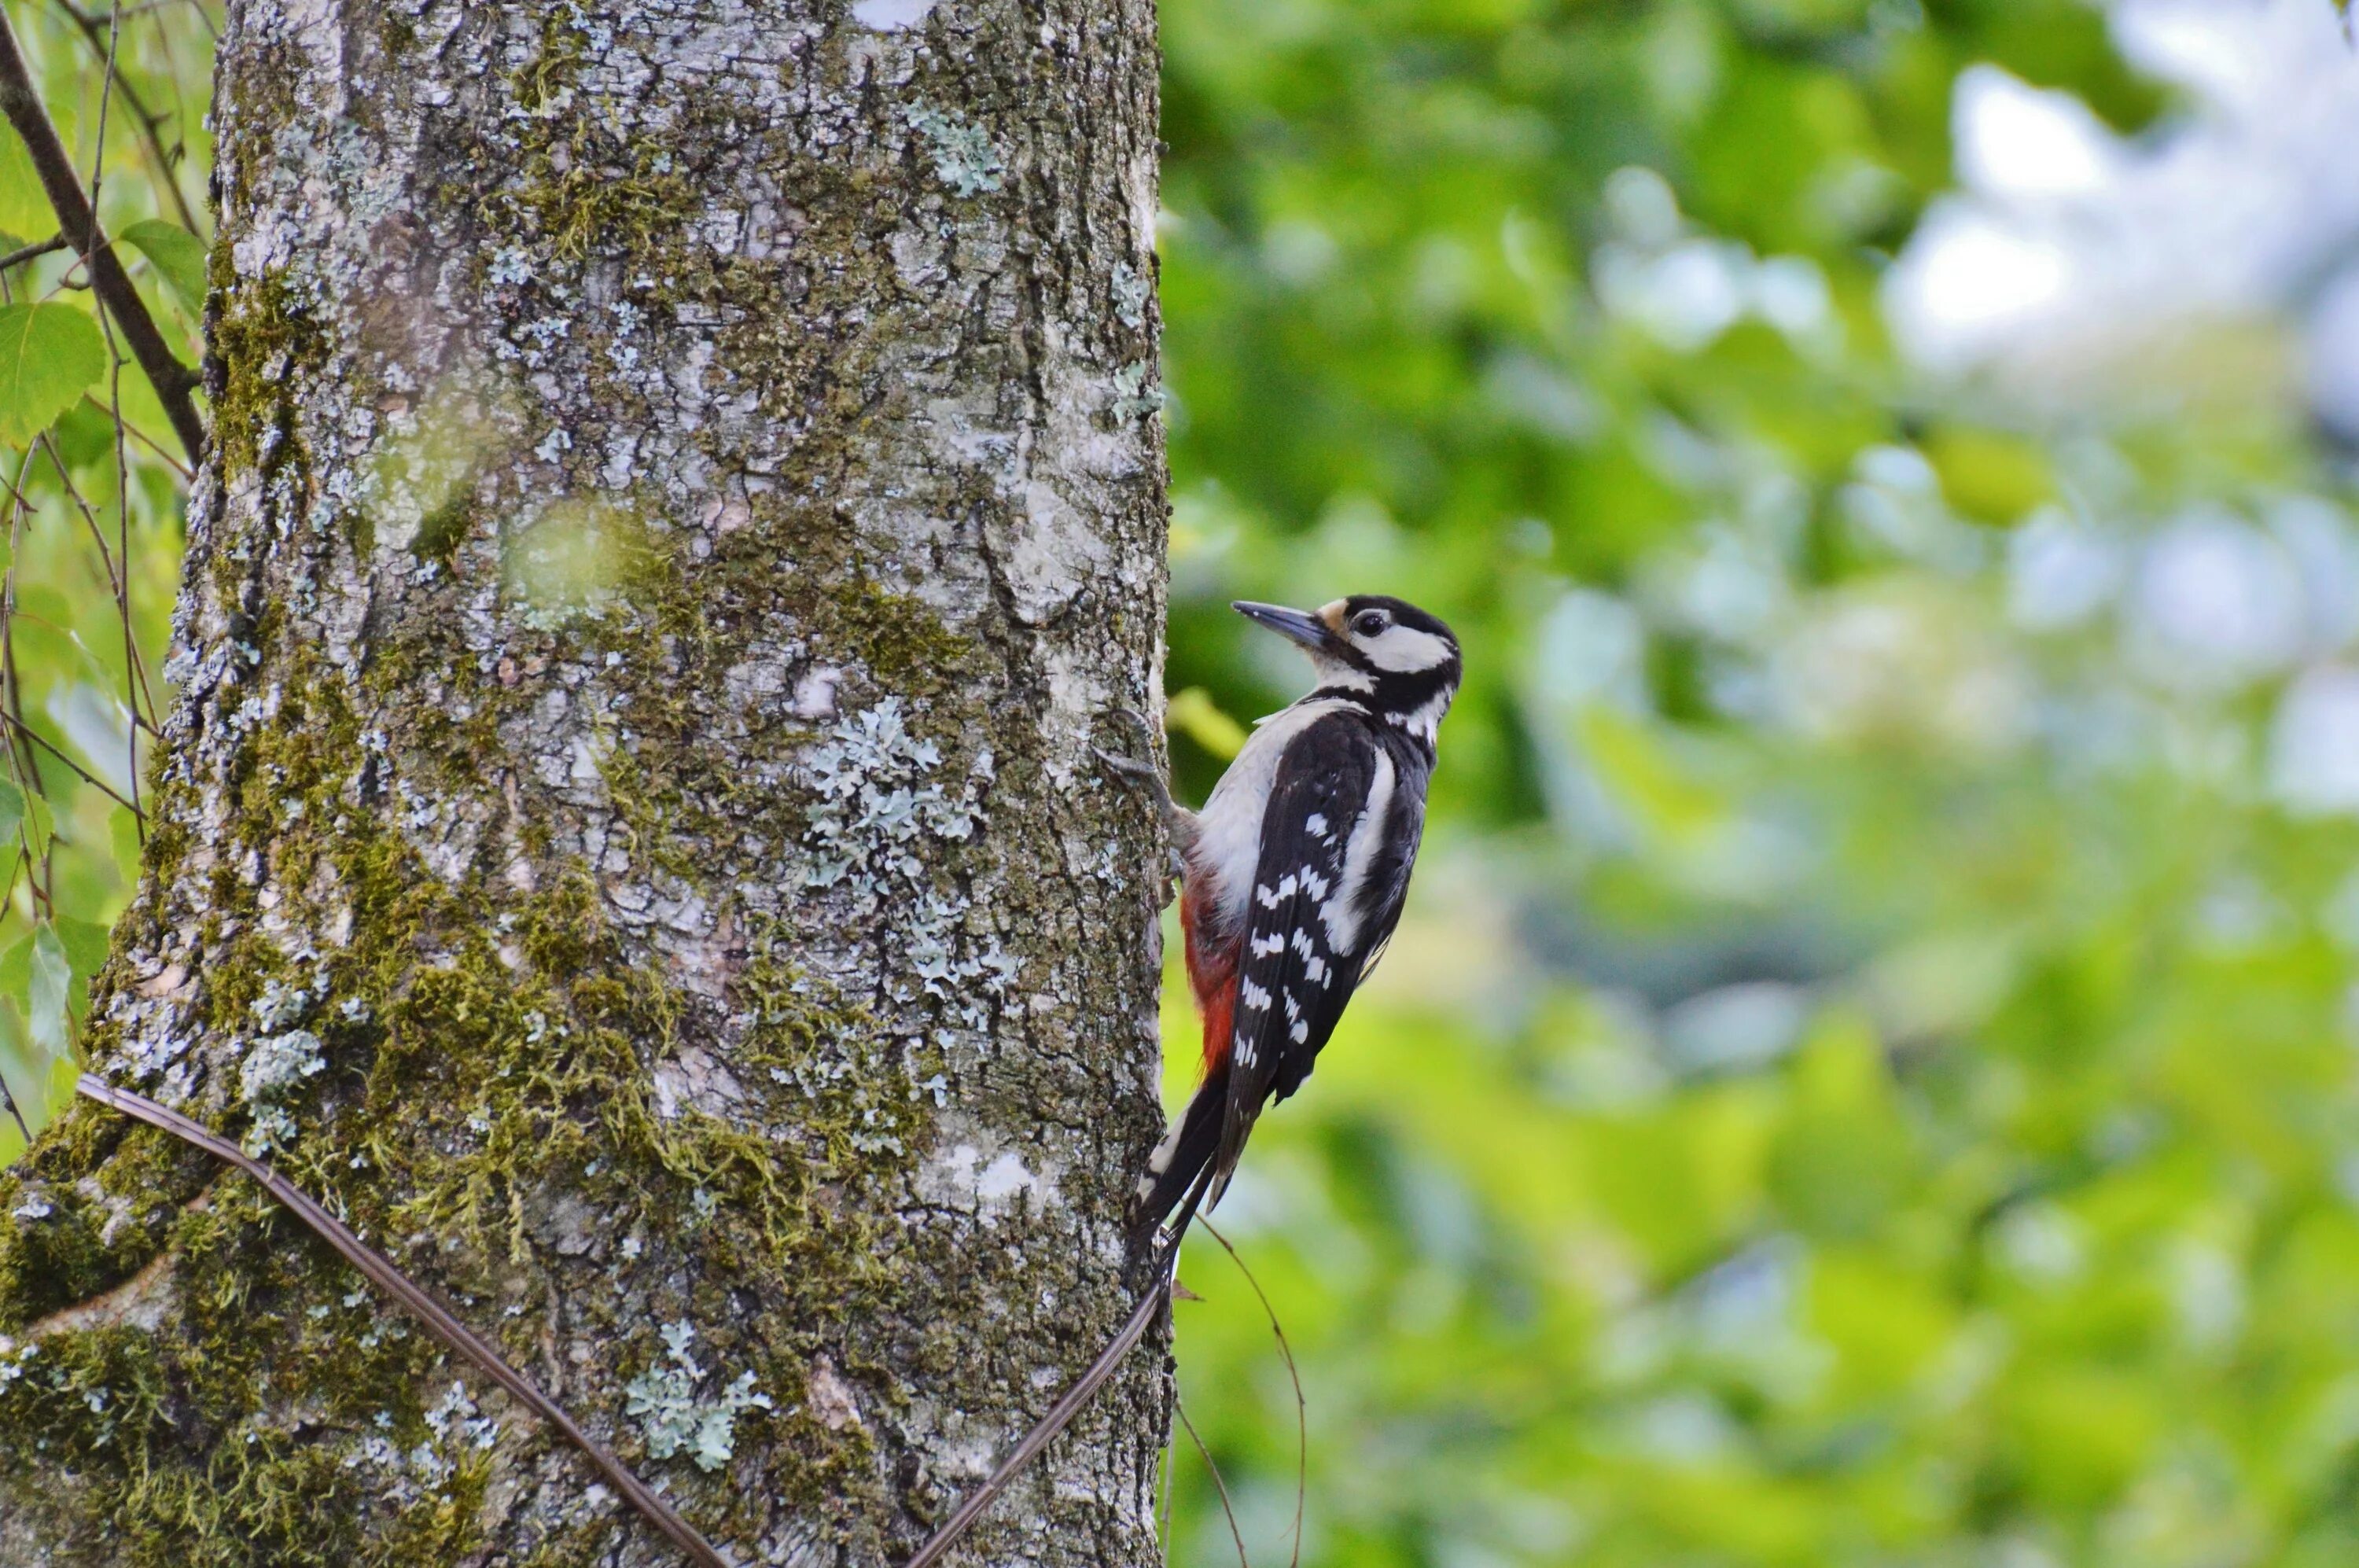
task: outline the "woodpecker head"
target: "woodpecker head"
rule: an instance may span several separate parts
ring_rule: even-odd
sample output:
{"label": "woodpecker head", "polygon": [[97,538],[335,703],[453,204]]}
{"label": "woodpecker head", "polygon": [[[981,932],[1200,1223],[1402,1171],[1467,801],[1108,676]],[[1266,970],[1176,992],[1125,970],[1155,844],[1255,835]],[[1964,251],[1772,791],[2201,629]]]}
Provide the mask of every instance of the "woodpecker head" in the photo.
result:
{"label": "woodpecker head", "polygon": [[1431,744],[1462,674],[1459,644],[1449,627],[1436,617],[1399,599],[1382,595],[1354,595],[1308,612],[1249,602],[1233,604],[1237,612],[1300,645],[1311,657],[1322,691],[1352,694],[1379,716]]}

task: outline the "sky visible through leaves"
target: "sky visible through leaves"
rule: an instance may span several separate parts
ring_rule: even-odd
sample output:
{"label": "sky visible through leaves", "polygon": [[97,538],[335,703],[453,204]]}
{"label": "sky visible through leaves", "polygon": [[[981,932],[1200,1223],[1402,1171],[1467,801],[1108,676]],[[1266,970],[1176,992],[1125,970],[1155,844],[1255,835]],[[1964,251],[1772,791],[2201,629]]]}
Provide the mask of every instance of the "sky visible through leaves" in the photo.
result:
{"label": "sky visible through leaves", "polygon": [[[2359,70],[2330,0],[1167,0],[1161,301],[1175,496],[1170,678],[1182,794],[1201,796],[1248,723],[1301,690],[1299,661],[1224,605],[1398,592],[1454,623],[1471,681],[1445,730],[1429,846],[1401,935],[1301,1095],[1270,1114],[1217,1221],[1270,1293],[1299,1363],[1310,1434],[1301,1561],[1351,1568],[2342,1565],[2359,1552],[2359,534],[2351,481],[2359,426]],[[0,312],[0,457],[8,488],[4,829],[15,859],[0,940],[0,1072],[34,1120],[137,859],[136,789],[164,679],[183,487],[162,417],[54,256],[8,268]],[[101,159],[99,51],[64,6],[10,4],[60,121],[159,319],[193,358],[212,17],[190,4],[125,9]],[[1289,1560],[1296,1508],[1295,1394],[1254,1293],[1209,1239],[1186,1262],[1179,1376],[1256,1568]],[[1212,1568],[1238,1555],[1206,1469],[1183,1438],[1173,1469],[1175,1563]],[[51,232],[15,144],[0,148],[0,223],[9,249]],[[1165,1010],[1173,1099],[1187,1091],[1194,1027],[1176,986]]]}

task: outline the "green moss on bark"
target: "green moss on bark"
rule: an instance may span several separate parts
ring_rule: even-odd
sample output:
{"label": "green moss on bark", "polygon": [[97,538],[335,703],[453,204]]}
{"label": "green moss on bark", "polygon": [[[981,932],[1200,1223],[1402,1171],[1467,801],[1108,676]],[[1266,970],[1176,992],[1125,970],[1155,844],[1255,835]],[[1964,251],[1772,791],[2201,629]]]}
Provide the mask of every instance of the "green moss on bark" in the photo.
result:
{"label": "green moss on bark", "polygon": [[[251,736],[234,782],[276,887],[310,889],[301,907],[274,911],[284,930],[350,930],[343,946],[299,957],[250,925],[210,953],[196,1014],[218,1030],[242,1028],[264,996],[303,986],[318,993],[301,1020],[323,1040],[331,1068],[286,1107],[302,1129],[280,1166],[457,1302],[522,1365],[535,1360],[538,1315],[560,1279],[581,1312],[571,1332],[654,1354],[653,1323],[699,1323],[716,1364],[753,1369],[779,1409],[792,1410],[810,1360],[838,1343],[883,1287],[879,1218],[912,1170],[926,1113],[903,1053],[861,1006],[799,975],[771,928],[754,929],[729,1006],[756,1020],[730,1054],[737,1097],[726,1105],[655,1105],[650,1072],[675,1050],[692,1001],[621,948],[583,870],[551,866],[529,891],[480,877],[451,886],[423,868],[395,829],[357,797],[373,760],[340,674],[289,648],[270,660],[284,691],[277,724]],[[92,1298],[168,1250],[175,1321],[132,1360],[106,1335],[44,1334],[33,1361],[60,1371],[11,1385],[0,1461],[70,1453],[83,1477],[87,1513],[116,1522],[138,1561],[335,1563],[360,1550],[358,1525],[273,1554],[306,1508],[377,1518],[345,1464],[377,1432],[412,1423],[440,1353],[240,1178],[224,1177],[172,1224],[129,1226],[143,1245],[110,1250],[78,1182],[122,1183],[155,1174],[153,1152],[133,1159],[88,1116],[45,1139],[34,1169],[39,1191],[62,1194],[38,1220],[0,1221],[0,1326],[24,1333],[51,1312]],[[766,1483],[822,1497],[865,1475],[864,1436],[783,1417],[796,1428]],[[447,1486],[366,1532],[368,1561],[397,1561],[398,1541],[462,1542],[468,1499]],[[224,1443],[255,1411],[291,1406],[321,1412],[312,1431],[229,1443],[237,1466],[223,1475]],[[634,1234],[687,1228],[699,1269],[674,1276],[677,1237],[641,1269]],[[255,1108],[233,1099],[214,1117],[233,1137],[250,1130]],[[774,1418],[750,1411],[740,1423],[750,1450]],[[168,1191],[188,1196],[190,1172],[174,1161]],[[730,1493],[688,1481],[727,1513]],[[255,1543],[253,1556],[221,1556],[236,1539]]]}
{"label": "green moss on bark", "polygon": [[219,311],[212,325],[212,351],[223,368],[222,389],[212,405],[212,430],[218,478],[232,485],[257,471],[266,480],[291,465],[307,471],[308,459],[299,436],[295,393],[303,386],[303,372],[316,371],[327,357],[327,338],[315,314],[283,270],[255,279],[241,279],[227,263],[224,240],[215,243],[212,284]]}

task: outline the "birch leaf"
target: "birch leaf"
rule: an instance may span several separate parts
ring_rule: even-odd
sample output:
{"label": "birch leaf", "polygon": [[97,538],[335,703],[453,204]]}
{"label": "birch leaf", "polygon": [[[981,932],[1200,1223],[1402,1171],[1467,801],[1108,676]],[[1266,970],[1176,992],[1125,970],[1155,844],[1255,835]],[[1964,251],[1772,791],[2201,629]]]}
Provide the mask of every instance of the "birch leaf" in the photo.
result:
{"label": "birch leaf", "polygon": [[193,319],[201,317],[207,289],[207,261],[205,245],[197,236],[173,223],[150,218],[129,225],[114,236],[118,242],[135,246],[147,257],[180,305]]}
{"label": "birch leaf", "polygon": [[90,315],[71,304],[52,303],[0,305],[0,439],[21,445],[29,442],[68,408],[106,371],[106,353],[101,331]]}
{"label": "birch leaf", "polygon": [[44,922],[35,932],[31,958],[29,1023],[34,1043],[54,1058],[67,1052],[68,1000],[72,971],[62,942],[53,926]]}

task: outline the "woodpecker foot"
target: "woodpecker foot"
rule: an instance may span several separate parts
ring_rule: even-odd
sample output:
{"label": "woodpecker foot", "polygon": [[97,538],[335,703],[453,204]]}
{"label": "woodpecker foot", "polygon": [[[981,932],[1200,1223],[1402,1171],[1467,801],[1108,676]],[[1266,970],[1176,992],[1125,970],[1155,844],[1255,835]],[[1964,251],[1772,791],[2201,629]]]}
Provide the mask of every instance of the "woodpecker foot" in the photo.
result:
{"label": "woodpecker foot", "polygon": [[1164,772],[1152,759],[1157,729],[1143,714],[1128,707],[1114,707],[1106,711],[1132,724],[1146,743],[1147,759],[1093,746],[1092,750],[1100,762],[1117,777],[1148,792],[1158,807],[1171,844],[1170,875],[1174,879],[1185,877],[1184,851],[1197,834],[1194,814],[1179,806],[1172,797]]}

